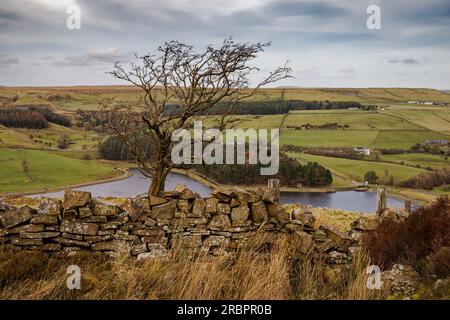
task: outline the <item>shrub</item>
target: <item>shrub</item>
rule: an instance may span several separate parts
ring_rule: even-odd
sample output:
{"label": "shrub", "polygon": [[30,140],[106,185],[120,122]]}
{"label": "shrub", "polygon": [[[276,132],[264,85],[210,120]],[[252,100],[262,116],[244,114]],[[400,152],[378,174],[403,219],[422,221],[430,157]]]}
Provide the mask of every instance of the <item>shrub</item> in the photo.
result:
{"label": "shrub", "polygon": [[400,184],[401,187],[405,187],[423,189],[431,190],[434,187],[441,186],[450,183],[450,168],[442,168],[434,171],[421,173],[402,182]]}
{"label": "shrub", "polygon": [[400,222],[388,219],[383,220],[380,224],[377,229],[371,232],[366,235],[363,242],[368,252],[372,262],[385,269],[392,267],[392,265],[398,263],[411,265],[418,271],[424,273],[435,273],[441,276],[446,276],[450,275],[449,261],[450,254],[448,249],[450,245],[450,202],[447,196],[440,198],[429,206],[424,206],[417,209],[412,212],[406,221]]}
{"label": "shrub", "polygon": [[377,183],[379,178],[378,177],[374,171],[368,171],[364,176],[364,178],[367,182],[371,184],[375,184]]}

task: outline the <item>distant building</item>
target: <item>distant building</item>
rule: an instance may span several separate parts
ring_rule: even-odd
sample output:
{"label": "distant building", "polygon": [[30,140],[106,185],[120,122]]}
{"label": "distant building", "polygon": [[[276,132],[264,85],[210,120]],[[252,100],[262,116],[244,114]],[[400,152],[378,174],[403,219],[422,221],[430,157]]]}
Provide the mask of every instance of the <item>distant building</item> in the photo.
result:
{"label": "distant building", "polygon": [[371,153],[371,149],[362,147],[355,147],[354,150],[357,154],[370,155]]}

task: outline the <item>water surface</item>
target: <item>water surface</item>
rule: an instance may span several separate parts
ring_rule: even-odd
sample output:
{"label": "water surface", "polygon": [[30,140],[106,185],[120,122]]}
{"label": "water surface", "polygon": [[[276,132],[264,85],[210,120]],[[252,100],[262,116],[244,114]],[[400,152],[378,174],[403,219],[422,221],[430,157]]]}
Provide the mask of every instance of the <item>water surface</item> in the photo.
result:
{"label": "water surface", "polygon": [[[373,213],[376,209],[376,194],[373,192],[342,191],[334,193],[310,193],[282,192],[280,196],[280,202],[284,204],[293,203],[309,204],[315,207],[324,207],[352,211],[356,211],[368,213]],[[116,197],[133,197],[147,192],[149,185],[149,179],[143,176],[138,169],[129,169],[133,175],[125,179],[81,187],[75,188],[73,190],[87,191],[91,192],[94,197],[105,197],[109,196]],[[170,173],[166,181],[165,190],[173,190],[177,184],[183,184],[203,197],[209,197],[213,189],[187,176],[177,173]],[[388,206],[393,207],[402,207],[404,203],[399,200],[388,198]],[[50,197],[62,197],[65,191],[51,192],[43,194],[33,195],[34,197],[44,195]]]}

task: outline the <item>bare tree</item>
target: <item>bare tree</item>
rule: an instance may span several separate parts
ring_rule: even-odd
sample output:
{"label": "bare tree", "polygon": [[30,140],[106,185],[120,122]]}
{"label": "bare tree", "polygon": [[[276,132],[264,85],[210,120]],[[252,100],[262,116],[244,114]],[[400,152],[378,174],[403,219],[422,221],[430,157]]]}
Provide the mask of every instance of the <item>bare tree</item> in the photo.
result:
{"label": "bare tree", "polygon": [[[173,145],[171,138],[174,129],[190,128],[194,120],[220,102],[226,106],[222,115],[216,119],[218,128],[222,130],[232,121],[232,108],[238,102],[251,96],[262,86],[290,77],[291,69],[285,65],[274,70],[255,86],[250,88],[249,77],[252,72],[260,70],[249,63],[271,43],[238,43],[227,37],[218,49],[210,45],[201,53],[195,52],[192,46],[175,41],[168,42],[158,48],[155,54],[136,56],[138,63],[126,68],[118,62],[111,74],[116,78],[127,82],[141,89],[143,94],[142,103],[133,105],[124,103],[108,107],[108,122],[113,131],[127,144],[141,171],[146,176],[152,178],[148,195],[158,195],[163,191],[166,178],[173,166],[170,156]],[[149,136],[155,141],[155,155],[147,155],[136,137],[136,132]],[[179,106],[176,112],[168,113],[166,108],[171,104]]]}

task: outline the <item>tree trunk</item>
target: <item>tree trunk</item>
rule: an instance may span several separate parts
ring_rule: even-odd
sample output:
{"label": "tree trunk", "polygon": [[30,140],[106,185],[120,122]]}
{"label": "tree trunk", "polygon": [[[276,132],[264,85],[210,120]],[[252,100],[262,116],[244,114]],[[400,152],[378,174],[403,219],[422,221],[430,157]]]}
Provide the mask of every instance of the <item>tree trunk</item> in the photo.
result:
{"label": "tree trunk", "polygon": [[153,196],[157,196],[161,195],[164,190],[165,183],[167,175],[169,172],[165,164],[163,165],[162,165],[155,171],[154,176],[151,183],[149,189],[148,194],[149,198],[151,194]]}
{"label": "tree trunk", "polygon": [[149,198],[151,194],[153,196],[158,196],[163,193],[165,184],[166,178],[171,168],[169,164],[170,160],[169,161],[170,153],[169,149],[170,143],[170,139],[162,135],[158,137],[160,143],[159,148],[155,162],[157,165],[154,172],[152,181],[149,188],[148,194]]}

